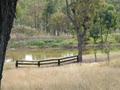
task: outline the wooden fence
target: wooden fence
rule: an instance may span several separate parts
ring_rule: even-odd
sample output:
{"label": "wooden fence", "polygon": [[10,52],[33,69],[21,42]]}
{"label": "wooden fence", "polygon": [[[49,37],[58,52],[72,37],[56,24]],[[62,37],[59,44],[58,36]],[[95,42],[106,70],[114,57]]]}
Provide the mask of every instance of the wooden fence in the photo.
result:
{"label": "wooden fence", "polygon": [[54,64],[59,66],[65,64],[71,63],[75,63],[78,62],[78,56],[77,55],[75,56],[67,57],[63,58],[53,59],[44,60],[40,60],[34,61],[36,60],[31,61],[21,60],[17,60],[16,63],[16,68],[20,65],[37,65],[39,67],[42,65],[49,65]]}

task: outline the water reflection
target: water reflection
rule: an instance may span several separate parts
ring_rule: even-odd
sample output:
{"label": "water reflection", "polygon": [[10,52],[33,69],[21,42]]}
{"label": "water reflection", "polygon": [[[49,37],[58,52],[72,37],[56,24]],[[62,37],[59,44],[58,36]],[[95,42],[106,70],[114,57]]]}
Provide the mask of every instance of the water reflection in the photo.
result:
{"label": "water reflection", "polygon": [[9,58],[5,60],[5,63],[8,63],[13,61],[13,59]]}
{"label": "water reflection", "polygon": [[33,60],[33,56],[31,55],[25,55],[25,59],[24,60],[28,61],[32,61]]}
{"label": "water reflection", "polygon": [[67,57],[75,55],[72,53],[67,53],[65,54],[61,54],[61,57]]}
{"label": "water reflection", "polygon": [[29,60],[27,61],[36,60],[42,60],[52,58],[66,57],[70,56],[77,55],[77,50],[69,50],[55,49],[51,50],[53,49],[48,50],[50,49],[45,50],[47,49],[43,50],[39,49],[41,50],[23,50],[25,51],[21,50],[15,50],[7,51],[6,56],[6,62],[10,62],[18,60]]}

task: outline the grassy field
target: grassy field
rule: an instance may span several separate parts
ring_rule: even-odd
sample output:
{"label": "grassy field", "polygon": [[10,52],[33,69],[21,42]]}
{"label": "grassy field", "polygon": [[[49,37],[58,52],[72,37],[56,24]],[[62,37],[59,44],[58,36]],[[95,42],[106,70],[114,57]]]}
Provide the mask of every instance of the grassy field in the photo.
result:
{"label": "grassy field", "polygon": [[60,38],[56,37],[57,38],[52,39],[54,38],[43,39],[37,38],[39,39],[34,38],[36,39],[31,38],[33,39],[23,40],[19,40],[21,41],[17,40],[16,41],[12,40],[10,41],[8,47],[9,45],[9,48],[26,47],[27,48],[35,48],[40,47],[38,48],[43,48],[52,47],[50,48],[55,47],[53,48],[58,47],[68,47],[72,45],[77,45],[77,43],[76,39],[70,38],[64,37],[66,38],[62,37],[64,38]]}
{"label": "grassy field", "polygon": [[14,69],[16,68],[9,69],[5,69],[3,74],[4,78],[3,76],[2,90],[120,90],[120,61],[119,59],[115,59],[108,62],[104,62],[84,64],[74,64],[57,67],[43,68],[35,68],[37,67],[31,68],[22,68]]}
{"label": "grassy field", "polygon": [[[36,36],[31,37],[33,36],[29,37],[25,37],[17,38],[12,38],[9,43],[8,46],[10,48],[18,48],[22,47],[31,48],[57,48],[55,47],[59,48],[57,47],[62,48],[64,48],[75,47],[73,46],[77,47],[77,40],[74,36],[74,38],[71,36],[43,36],[45,37],[41,36],[42,37],[38,36],[34,37]],[[119,47],[115,45],[120,45],[120,38],[119,40],[120,36],[120,33],[115,33],[117,34],[109,34],[108,39],[109,43],[114,46],[112,46],[112,48],[116,48]],[[86,45],[92,48],[93,46],[93,40],[94,39],[90,38],[88,39],[84,42],[85,44]],[[101,41],[100,37],[97,41],[97,44],[100,44]],[[105,38],[104,35],[103,38]]]}

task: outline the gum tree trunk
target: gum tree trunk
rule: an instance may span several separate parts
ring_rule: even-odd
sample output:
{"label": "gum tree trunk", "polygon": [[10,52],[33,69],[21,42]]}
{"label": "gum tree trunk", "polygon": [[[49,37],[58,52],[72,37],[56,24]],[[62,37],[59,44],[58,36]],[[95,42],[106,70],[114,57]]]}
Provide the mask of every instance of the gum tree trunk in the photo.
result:
{"label": "gum tree trunk", "polygon": [[77,35],[78,45],[78,62],[82,62],[82,38],[80,34],[79,29],[76,30]]}
{"label": "gum tree trunk", "polygon": [[[87,15],[84,19],[84,22],[80,24],[79,25],[76,19],[75,20],[76,12],[75,14],[75,9],[72,9],[73,15],[71,15],[70,11],[71,13],[71,10],[69,6],[68,0],[64,0],[66,1],[66,12],[68,17],[74,26],[76,31],[78,43],[78,62],[82,62],[83,61],[82,58],[82,47],[83,39],[86,34],[87,30],[88,26],[87,28],[86,22],[88,21],[88,17]],[[79,29],[83,28],[83,30],[82,31]]]}
{"label": "gum tree trunk", "polygon": [[15,10],[17,2],[17,0],[0,0],[0,88],[1,86],[2,75],[3,69],[5,59],[6,49],[8,44],[9,38],[10,40],[10,35],[13,23],[13,20],[15,16]]}
{"label": "gum tree trunk", "polygon": [[94,50],[95,62],[97,62],[97,56],[96,53],[97,55],[96,50],[96,41],[94,37]]}

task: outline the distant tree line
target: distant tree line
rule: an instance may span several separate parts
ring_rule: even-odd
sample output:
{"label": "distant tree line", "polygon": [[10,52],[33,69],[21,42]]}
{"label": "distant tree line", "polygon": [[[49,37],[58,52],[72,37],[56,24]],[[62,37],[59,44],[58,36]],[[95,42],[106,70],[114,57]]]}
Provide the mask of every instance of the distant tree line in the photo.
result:
{"label": "distant tree line", "polygon": [[101,44],[103,52],[105,52],[107,55],[109,61],[110,45],[110,41],[109,43],[108,38],[109,34],[115,31],[119,28],[119,10],[118,12],[116,11],[120,9],[117,9],[118,7],[115,8],[115,7],[112,1],[111,4],[109,0],[109,2],[107,2],[104,0],[74,0],[70,0],[72,1],[66,0],[66,7],[67,15],[71,22],[74,27],[74,31],[75,30],[78,42],[78,52],[79,62],[81,62],[83,61],[82,56],[83,45],[84,39],[87,33],[87,37],[89,34],[89,38],[93,38],[94,48],[95,61],[97,61],[96,49],[96,45],[97,39],[101,38]]}
{"label": "distant tree line", "polygon": [[[71,31],[75,28],[74,27],[68,18],[66,14],[66,5],[65,0],[19,0],[17,7],[17,17],[18,17],[16,21],[15,19],[15,24],[19,24],[21,25],[28,26],[35,29],[36,30],[43,31],[47,33],[49,35],[55,35],[60,36],[58,35],[64,34],[68,35],[75,32]],[[106,0],[107,3],[110,4],[114,5],[118,16],[120,15],[120,8],[119,10],[120,1],[118,0]],[[120,18],[118,18],[117,21],[120,22]],[[68,0],[69,3],[72,0]],[[73,5],[72,2],[71,5]],[[119,25],[118,26],[119,28]]]}

